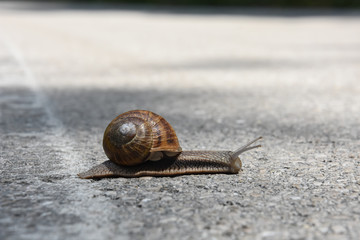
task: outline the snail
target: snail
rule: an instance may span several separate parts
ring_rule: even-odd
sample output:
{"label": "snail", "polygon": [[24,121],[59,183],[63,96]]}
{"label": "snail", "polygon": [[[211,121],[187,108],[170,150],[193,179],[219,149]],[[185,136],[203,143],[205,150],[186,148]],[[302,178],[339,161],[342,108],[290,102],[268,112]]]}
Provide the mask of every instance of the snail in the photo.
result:
{"label": "snail", "polygon": [[164,176],[170,176],[186,174],[215,173],[238,173],[242,166],[241,160],[238,156],[243,152],[260,147],[262,145],[250,146],[263,137],[259,137],[234,151],[182,151],[175,132],[171,125],[162,117],[150,111],[142,110],[135,110],[121,114],[111,121],[104,132],[103,145],[105,153],[110,160],[104,162],[94,167],[89,170],[78,174],[79,177],[85,179],[93,178],[116,177]]}

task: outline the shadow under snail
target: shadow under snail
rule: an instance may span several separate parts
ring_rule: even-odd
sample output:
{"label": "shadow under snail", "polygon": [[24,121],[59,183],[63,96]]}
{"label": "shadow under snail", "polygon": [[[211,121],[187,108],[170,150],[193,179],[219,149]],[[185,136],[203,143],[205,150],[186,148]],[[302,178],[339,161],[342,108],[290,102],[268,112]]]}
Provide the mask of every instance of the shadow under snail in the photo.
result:
{"label": "shadow under snail", "polygon": [[108,125],[104,133],[103,146],[105,153],[110,160],[104,162],[94,167],[89,170],[78,174],[79,177],[85,179],[93,178],[116,177],[164,176],[170,176],[188,174],[215,173],[238,173],[242,166],[239,156],[243,152],[260,147],[262,145],[250,146],[263,137],[259,137],[234,151],[182,151],[174,130],[168,122],[162,117],[152,112],[144,110],[134,110],[119,115]]}

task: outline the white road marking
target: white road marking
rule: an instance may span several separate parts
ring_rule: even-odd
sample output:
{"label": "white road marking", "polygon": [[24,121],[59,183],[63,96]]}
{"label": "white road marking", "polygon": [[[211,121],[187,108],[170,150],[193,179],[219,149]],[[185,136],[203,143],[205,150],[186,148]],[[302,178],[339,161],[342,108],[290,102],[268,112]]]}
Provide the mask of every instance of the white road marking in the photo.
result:
{"label": "white road marking", "polygon": [[[51,143],[51,147],[61,154],[62,163],[63,169],[58,169],[58,173],[69,173],[75,177],[78,172],[82,169],[80,160],[82,156],[78,152],[74,151],[73,146],[76,146],[76,142],[72,139],[66,136],[66,128],[60,119],[56,117],[51,107],[49,99],[47,97],[41,89],[37,81],[34,73],[28,64],[20,48],[11,41],[12,40],[2,32],[0,35],[0,41],[2,42],[23,72],[24,77],[22,79],[20,86],[28,88],[33,92],[35,96],[33,99],[34,102],[33,107],[40,108],[45,112],[47,120],[46,119],[47,124],[50,128],[49,132],[46,134],[45,141]],[[19,82],[6,83],[15,86],[19,86]]]}
{"label": "white road marking", "polygon": [[[47,147],[51,147],[56,153],[60,162],[55,163],[59,168],[47,174],[62,175],[67,177],[57,180],[50,185],[48,191],[50,192],[58,189],[65,194],[69,204],[64,205],[64,203],[57,201],[56,196],[48,201],[47,207],[52,208],[54,212],[58,212],[62,214],[75,215],[82,220],[73,224],[63,226],[65,232],[71,232],[76,231],[81,236],[86,236],[87,239],[109,238],[111,234],[106,227],[101,229],[97,227],[105,224],[111,225],[110,219],[117,209],[106,196],[99,195],[95,198],[93,197],[96,193],[97,186],[88,181],[78,178],[77,173],[84,170],[81,159],[84,158],[80,151],[73,150],[77,145],[75,140],[66,135],[66,128],[60,119],[57,118],[51,107],[49,99],[41,89],[37,81],[34,73],[28,64],[20,48],[14,44],[9,38],[5,38],[4,34],[0,34],[0,40],[7,48],[9,52],[16,62],[21,68],[24,76],[21,82],[7,83],[9,87],[24,87],[30,89],[34,94],[33,100],[36,107],[44,110],[47,118],[47,124],[51,127],[44,138],[40,133],[34,133],[34,136],[40,139],[40,144],[46,144]],[[42,165],[47,163],[48,160],[51,164],[52,159],[46,159],[45,155],[38,158]],[[104,219],[93,212],[102,212],[108,218]],[[42,226],[45,232],[53,226]],[[39,181],[39,184],[43,184],[35,176],[33,181]],[[13,135],[20,136],[24,136],[23,134],[13,133]],[[23,235],[29,236],[29,232],[24,232]],[[41,195],[36,197],[41,199]]]}

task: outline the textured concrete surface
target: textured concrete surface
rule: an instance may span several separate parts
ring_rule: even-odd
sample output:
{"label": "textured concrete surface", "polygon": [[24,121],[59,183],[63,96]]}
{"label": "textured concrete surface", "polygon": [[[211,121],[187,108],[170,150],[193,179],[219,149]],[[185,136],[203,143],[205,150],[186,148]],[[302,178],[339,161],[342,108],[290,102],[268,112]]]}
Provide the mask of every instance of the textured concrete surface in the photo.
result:
{"label": "textured concrete surface", "polygon": [[[0,205],[0,239],[309,239],[360,239],[360,211],[360,20],[358,12],[326,12],[272,11],[270,15],[265,11],[214,12],[131,9],[81,8],[61,5],[53,6],[0,3],[0,10]],[[108,122],[118,114],[131,109],[149,109],[164,116],[176,130],[183,149],[212,149],[231,150],[258,136],[264,136],[263,148],[242,154],[243,171],[236,175],[199,175],[158,178],[83,180],[75,175],[106,159],[101,146],[102,134]]]}

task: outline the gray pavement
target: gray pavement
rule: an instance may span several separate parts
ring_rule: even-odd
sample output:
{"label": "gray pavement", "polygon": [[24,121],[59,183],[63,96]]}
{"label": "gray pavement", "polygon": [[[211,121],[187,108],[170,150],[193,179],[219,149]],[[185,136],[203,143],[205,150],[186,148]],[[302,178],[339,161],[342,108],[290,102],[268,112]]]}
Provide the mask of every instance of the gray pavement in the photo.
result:
{"label": "gray pavement", "polygon": [[[0,10],[0,239],[360,239],[360,211],[360,13],[355,11],[331,12],[268,11],[244,10],[236,12],[179,11],[129,8],[107,9],[85,8],[60,5],[26,5],[1,2]],[[147,109],[163,115],[175,128],[183,149],[210,149],[231,150],[258,136],[264,136],[263,148],[242,154],[243,171],[236,175],[198,175],[157,178],[82,180],[75,175],[106,159],[101,144],[103,131],[110,120],[118,114],[131,109]]]}

